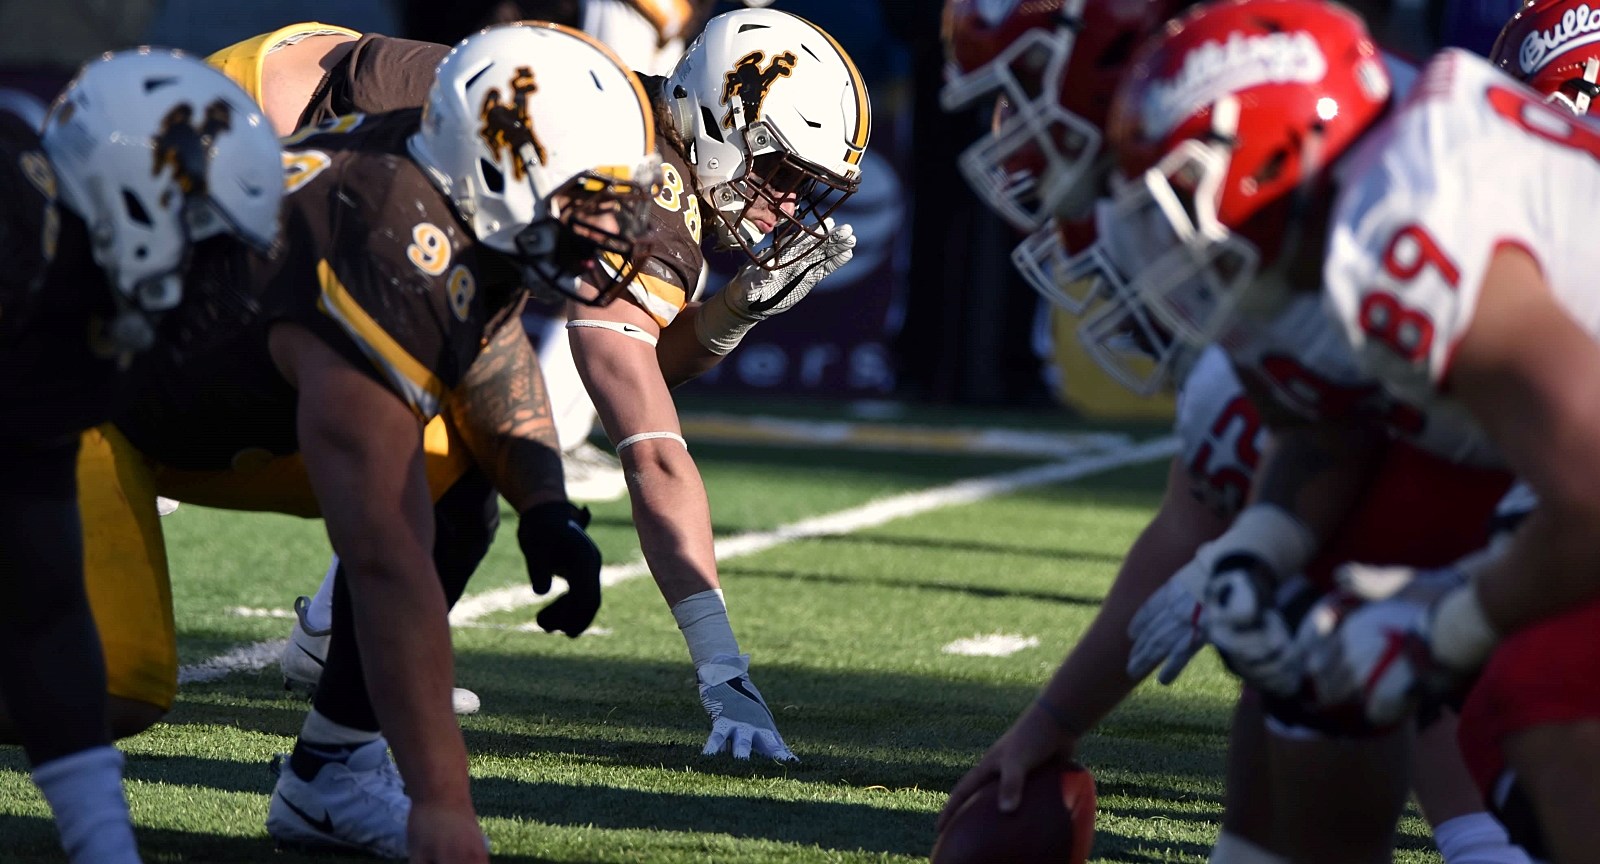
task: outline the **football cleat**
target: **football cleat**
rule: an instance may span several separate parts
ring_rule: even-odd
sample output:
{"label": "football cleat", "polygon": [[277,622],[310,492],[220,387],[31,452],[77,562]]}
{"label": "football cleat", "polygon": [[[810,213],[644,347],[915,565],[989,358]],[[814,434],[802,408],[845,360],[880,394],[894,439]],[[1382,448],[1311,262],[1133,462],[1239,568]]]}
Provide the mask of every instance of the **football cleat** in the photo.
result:
{"label": "football cleat", "polygon": [[[311,696],[315,694],[325,663],[331,630],[312,628],[307,622],[307,611],[311,602],[309,597],[301,596],[294,601],[295,620],[290,637],[280,657],[280,666],[284,679],[284,690]],[[452,708],[456,715],[476,714],[481,708],[481,700],[474,692],[464,688],[452,688]]]}
{"label": "football cleat", "polygon": [[269,835],[281,846],[323,850],[354,850],[389,859],[407,859],[407,825],[412,802],[405,794],[401,777],[387,753],[388,743],[381,738],[356,748],[346,762],[330,762],[322,766],[312,781],[301,780],[282,758],[273,760],[279,775],[269,805],[266,827]]}
{"label": "football cleat", "polygon": [[307,622],[307,613],[311,598],[299,595],[294,602],[293,607],[296,618],[288,641],[280,658],[280,666],[284,679],[284,689],[309,695],[314,693],[323,670],[332,628],[320,629],[311,627]]}
{"label": "football cleat", "polygon": [[582,502],[603,502],[619,500],[628,494],[626,481],[620,461],[615,457],[587,441],[561,453],[561,458],[567,496],[570,500]]}

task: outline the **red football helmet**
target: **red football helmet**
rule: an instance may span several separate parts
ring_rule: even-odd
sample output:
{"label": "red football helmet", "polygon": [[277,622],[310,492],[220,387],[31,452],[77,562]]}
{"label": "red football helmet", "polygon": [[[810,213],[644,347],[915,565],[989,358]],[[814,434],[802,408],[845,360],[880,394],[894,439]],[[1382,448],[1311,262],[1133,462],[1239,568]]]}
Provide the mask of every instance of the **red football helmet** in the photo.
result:
{"label": "red football helmet", "polygon": [[999,96],[994,132],[969,148],[960,158],[961,170],[978,194],[1011,224],[1027,232],[1038,228],[1057,212],[1084,214],[1093,200],[1098,180],[1107,164],[1101,157],[1101,135],[1114,87],[1139,40],[1169,17],[1182,0],[946,0],[942,30],[948,63],[942,101],[946,110],[958,110],[990,96]]}
{"label": "red football helmet", "polygon": [[1600,94],[1600,17],[1600,8],[1591,8],[1590,3],[1571,0],[1526,0],[1523,6],[1504,26],[1491,51],[1491,62],[1548,96],[1548,101],[1564,105],[1578,114],[1586,114],[1592,98]]}
{"label": "red football helmet", "polygon": [[[1153,392],[1174,372],[1174,364],[1241,323],[1241,314],[1269,315],[1285,299],[1290,266],[1296,262],[1312,203],[1329,197],[1330,167],[1382,114],[1390,102],[1391,84],[1376,46],[1359,17],[1340,5],[1316,0],[1226,0],[1191,11],[1142,48],[1114,97],[1107,135],[1122,178],[1111,200],[1096,209],[1097,242],[1080,257],[1096,269],[1108,300],[1084,321],[1084,346],[1108,371],[1138,392]],[[1130,355],[1144,358],[1132,368],[1125,361]]]}

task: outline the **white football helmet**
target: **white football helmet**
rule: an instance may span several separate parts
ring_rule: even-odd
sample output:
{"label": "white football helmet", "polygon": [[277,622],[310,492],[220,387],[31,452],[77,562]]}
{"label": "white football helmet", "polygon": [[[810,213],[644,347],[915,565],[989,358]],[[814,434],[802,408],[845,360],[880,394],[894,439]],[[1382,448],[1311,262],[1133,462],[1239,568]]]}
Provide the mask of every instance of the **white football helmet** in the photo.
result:
{"label": "white football helmet", "polygon": [[278,213],[283,191],[280,144],[255,101],[231,80],[199,60],[171,50],[144,47],[111,54],[85,64],[52,106],[40,140],[57,174],[63,203],[87,223],[95,260],[114,287],[120,311],[108,333],[121,351],[140,351],[153,339],[154,315],[175,307],[182,298],[182,282],[192,245],[207,238],[230,235],[263,252],[270,248],[278,234]]}
{"label": "white football helmet", "polygon": [[[866,85],[851,59],[829,34],[798,16],[770,9],[735,10],[711,19],[663,84],[663,93],[676,133],[687,147],[686,159],[695,169],[698,190],[714,211],[722,245],[741,247],[757,263],[771,268],[794,260],[826,236],[825,219],[859,184],[861,160],[870,137],[871,113]],[[776,227],[750,220],[751,207],[763,199],[775,214],[786,216]],[[763,255],[755,250],[770,229],[774,232],[771,252]]]}
{"label": "white football helmet", "polygon": [[[409,151],[451,201],[480,242],[515,259],[533,288],[549,289],[600,306],[618,294],[632,277],[634,241],[643,230],[645,210],[660,173],[653,117],[640,82],[607,48],[578,30],[541,22],[520,22],[485,29],[461,41],[440,64],[425,105],[420,130],[409,139]],[[616,231],[594,224],[591,219],[604,212],[617,217]],[[610,267],[597,267],[603,255]]]}

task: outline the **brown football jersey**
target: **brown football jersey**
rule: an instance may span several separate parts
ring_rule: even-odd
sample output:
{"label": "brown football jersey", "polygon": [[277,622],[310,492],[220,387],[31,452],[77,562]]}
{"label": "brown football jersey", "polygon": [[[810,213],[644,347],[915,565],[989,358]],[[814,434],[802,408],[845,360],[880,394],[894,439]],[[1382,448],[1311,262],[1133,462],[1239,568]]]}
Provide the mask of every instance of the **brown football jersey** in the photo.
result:
{"label": "brown football jersey", "polygon": [[[662,185],[648,213],[648,233],[651,255],[641,266],[640,274],[628,288],[628,295],[664,327],[670,324],[695,294],[705,262],[701,248],[702,216],[699,197],[695,190],[694,175],[683,156],[658,131],[657,146],[662,158]],[[653,101],[658,98],[664,79],[654,76],[640,76]]]}
{"label": "brown football jersey", "polygon": [[245,452],[281,455],[297,451],[294,393],[278,373],[267,350],[267,333],[272,325],[289,321],[310,330],[354,365],[393,391],[422,421],[438,414],[445,395],[458,384],[494,326],[513,319],[522,293],[515,270],[504,257],[479,245],[443,196],[407,154],[405,141],[417,129],[420,113],[416,109],[369,117],[355,114],[340,124],[343,131],[309,135],[287,148],[283,240],[274,256],[198,261],[190,280],[244,284],[255,311],[245,315],[223,315],[186,328],[193,338],[174,340],[175,350],[163,353],[136,406],[119,425],[140,450],[176,468],[205,470],[229,467]]}
{"label": "brown football jersey", "polygon": [[450,51],[449,47],[435,43],[390,37],[379,34],[366,34],[359,38],[348,54],[330,69],[299,119],[299,127],[315,126],[346,114],[376,114],[408,108],[418,108],[424,104],[438,64]]}
{"label": "brown football jersey", "polygon": [[0,273],[0,443],[36,443],[71,436],[110,417],[124,377],[115,358],[97,336],[115,313],[111,285],[94,262],[84,222],[57,204],[57,180],[34,130],[10,113],[0,111],[0,248],[9,263]]}

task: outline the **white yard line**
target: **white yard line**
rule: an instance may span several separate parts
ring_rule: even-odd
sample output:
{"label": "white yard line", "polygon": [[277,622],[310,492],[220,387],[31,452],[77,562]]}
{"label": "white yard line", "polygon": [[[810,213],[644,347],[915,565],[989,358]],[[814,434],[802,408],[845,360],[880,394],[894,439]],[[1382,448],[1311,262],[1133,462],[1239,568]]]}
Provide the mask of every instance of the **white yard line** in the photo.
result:
{"label": "white yard line", "polygon": [[1002,633],[997,632],[954,641],[941,648],[943,653],[963,656],[986,657],[1006,657],[1024,650],[1038,646],[1041,642],[1036,637]]}
{"label": "white yard line", "polygon": [[[770,531],[748,532],[716,541],[716,555],[718,562],[761,552],[795,541],[815,537],[847,534],[938,509],[972,503],[1028,488],[1066,482],[1130,465],[1165,458],[1176,452],[1178,442],[1173,436],[1168,436],[1137,444],[1115,444],[1103,452],[1076,456],[1059,462],[959,481],[955,483],[873,501],[857,507],[792,523]],[[275,663],[285,640],[272,640],[242,647],[199,664],[180,668],[180,683],[218,680],[232,671],[257,671]],[[456,626],[469,625],[488,615],[546,602],[558,594],[560,587],[542,596],[535,596],[525,584],[464,596],[451,612],[451,623]],[[608,588],[650,573],[643,559],[604,567],[601,577],[602,585]]]}

